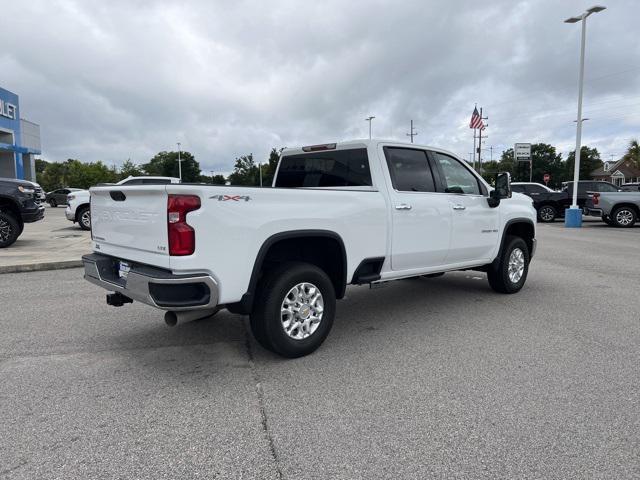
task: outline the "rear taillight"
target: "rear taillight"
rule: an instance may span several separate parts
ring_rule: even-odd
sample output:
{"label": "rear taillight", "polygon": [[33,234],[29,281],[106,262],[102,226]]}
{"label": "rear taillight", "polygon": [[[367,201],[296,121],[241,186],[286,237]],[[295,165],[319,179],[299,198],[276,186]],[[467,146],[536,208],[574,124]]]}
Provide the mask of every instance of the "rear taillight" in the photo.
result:
{"label": "rear taillight", "polygon": [[593,196],[593,202],[594,206],[600,205],[599,204],[599,193],[594,193]]}
{"label": "rear taillight", "polygon": [[181,256],[194,254],[195,248],[195,231],[191,226],[186,223],[186,215],[190,212],[199,209],[201,205],[200,197],[192,195],[168,195],[167,217],[169,248],[169,254],[173,256]]}

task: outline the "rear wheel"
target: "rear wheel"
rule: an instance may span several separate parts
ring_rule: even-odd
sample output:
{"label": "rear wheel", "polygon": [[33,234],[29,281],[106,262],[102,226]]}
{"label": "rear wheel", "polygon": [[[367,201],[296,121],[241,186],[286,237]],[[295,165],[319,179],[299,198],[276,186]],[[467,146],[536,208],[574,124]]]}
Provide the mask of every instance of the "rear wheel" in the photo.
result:
{"label": "rear wheel", "polygon": [[84,230],[91,230],[91,215],[89,206],[85,206],[78,209],[77,217],[79,226]]}
{"label": "rear wheel", "polygon": [[513,236],[508,236],[505,241],[505,245],[497,265],[495,268],[490,268],[487,273],[489,283],[492,289],[497,292],[510,294],[518,292],[524,285],[527,277],[530,258],[529,250],[526,243],[522,238]]}
{"label": "rear wheel", "polygon": [[10,213],[4,212],[0,212],[0,248],[6,248],[13,244],[17,239],[21,232],[20,224]]}
{"label": "rear wheel", "polygon": [[607,215],[602,215],[601,220],[607,224],[607,225],[611,226],[615,226],[613,222],[609,216]]}
{"label": "rear wheel", "polygon": [[635,223],[637,219],[637,215],[633,208],[625,206],[623,206],[615,209],[612,213],[611,218],[614,226],[622,228],[628,228],[632,227]]}
{"label": "rear wheel", "polygon": [[554,206],[548,205],[543,205],[538,212],[538,217],[540,221],[546,223],[553,222],[557,216],[557,212]]}
{"label": "rear wheel", "polygon": [[328,335],[333,323],[336,300],[334,287],[326,273],[315,265],[298,262],[289,262],[268,273],[259,286],[254,309],[250,317],[251,328],[255,338],[262,346],[284,357],[294,358],[310,354],[320,346]]}

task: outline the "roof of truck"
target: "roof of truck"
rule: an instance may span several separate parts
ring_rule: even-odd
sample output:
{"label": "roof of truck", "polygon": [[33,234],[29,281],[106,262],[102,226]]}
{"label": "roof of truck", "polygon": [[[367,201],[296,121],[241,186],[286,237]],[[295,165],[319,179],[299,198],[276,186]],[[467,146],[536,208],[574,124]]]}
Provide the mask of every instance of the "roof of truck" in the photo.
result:
{"label": "roof of truck", "polygon": [[366,148],[372,145],[384,144],[398,146],[402,146],[427,149],[441,152],[449,154],[459,158],[455,153],[442,148],[419,144],[406,142],[390,139],[357,139],[344,141],[313,144],[298,147],[284,148],[281,155],[286,155],[303,154],[320,151],[325,151],[346,149],[353,148]]}

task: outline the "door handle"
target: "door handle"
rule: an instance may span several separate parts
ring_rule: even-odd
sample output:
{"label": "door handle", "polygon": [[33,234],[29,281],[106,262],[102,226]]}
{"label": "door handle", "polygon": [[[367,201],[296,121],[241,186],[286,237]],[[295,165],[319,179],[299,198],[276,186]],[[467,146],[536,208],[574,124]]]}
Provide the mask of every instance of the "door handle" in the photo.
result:
{"label": "door handle", "polygon": [[455,210],[464,210],[467,208],[463,205],[457,204],[458,205],[453,205],[453,207],[451,207]]}
{"label": "door handle", "polygon": [[396,205],[395,208],[397,210],[411,210],[413,206],[406,204],[402,203],[404,204]]}

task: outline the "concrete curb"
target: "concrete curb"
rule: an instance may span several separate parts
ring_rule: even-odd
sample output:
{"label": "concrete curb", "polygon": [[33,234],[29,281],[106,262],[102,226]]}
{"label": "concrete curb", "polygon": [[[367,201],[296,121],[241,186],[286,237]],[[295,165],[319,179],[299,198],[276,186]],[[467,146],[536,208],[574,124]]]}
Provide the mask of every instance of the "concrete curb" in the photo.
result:
{"label": "concrete curb", "polygon": [[0,266],[0,274],[11,273],[17,273],[38,271],[55,270],[82,267],[83,263],[81,259],[72,260],[53,262],[46,262],[27,264],[12,265]]}

